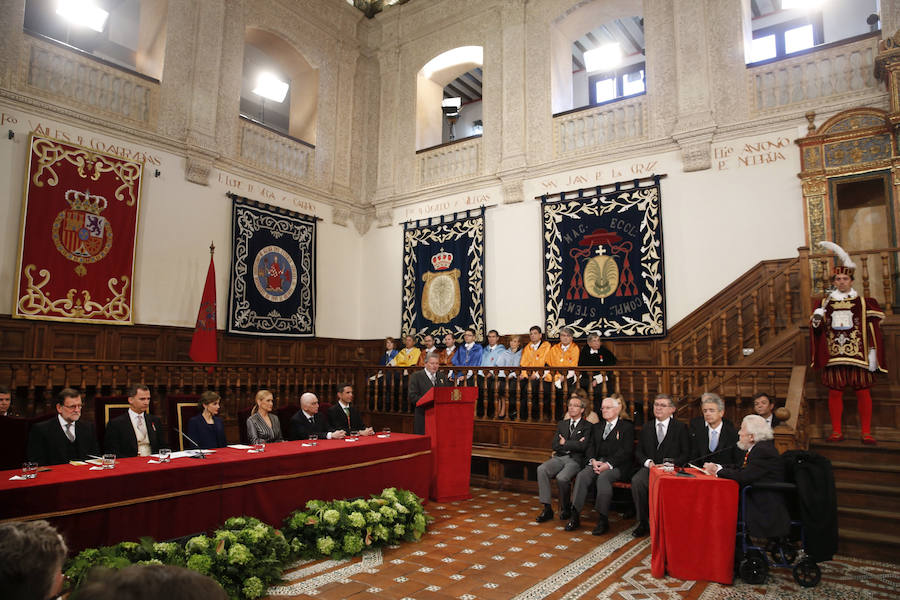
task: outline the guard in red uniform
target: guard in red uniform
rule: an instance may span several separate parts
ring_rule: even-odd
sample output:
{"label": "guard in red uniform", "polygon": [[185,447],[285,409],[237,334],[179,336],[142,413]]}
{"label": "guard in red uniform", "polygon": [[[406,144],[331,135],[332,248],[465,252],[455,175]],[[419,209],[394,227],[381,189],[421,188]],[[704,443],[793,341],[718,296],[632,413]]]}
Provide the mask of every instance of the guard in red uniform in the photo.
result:
{"label": "guard in red uniform", "polygon": [[811,317],[811,345],[812,367],[822,370],[822,382],[829,390],[829,409],[832,425],[832,432],[827,442],[843,442],[841,422],[843,407],[842,397],[844,388],[852,387],[856,392],[862,439],[865,444],[877,444],[871,433],[872,400],[870,393],[875,371],[886,373],[880,321],[885,317],[876,300],[859,296],[852,286],[856,266],[841,247],[830,242],[820,242],[820,245],[836,253],[841,263],[835,265],[832,277],[833,289],[822,301]]}

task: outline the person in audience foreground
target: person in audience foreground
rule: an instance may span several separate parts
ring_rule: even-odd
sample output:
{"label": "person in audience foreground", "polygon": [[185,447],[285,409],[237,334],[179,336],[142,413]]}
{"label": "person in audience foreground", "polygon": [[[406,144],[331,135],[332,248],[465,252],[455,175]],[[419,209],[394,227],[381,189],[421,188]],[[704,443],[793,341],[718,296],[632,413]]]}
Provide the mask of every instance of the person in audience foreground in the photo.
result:
{"label": "person in audience foreground", "polygon": [[502,371],[498,375],[504,380],[500,382],[497,411],[497,417],[502,419],[508,416],[511,420],[517,417],[517,401],[518,395],[516,367],[520,365],[522,352],[520,346],[520,339],[518,335],[511,335],[508,341],[508,348],[497,358],[497,367],[512,367],[512,369]]}
{"label": "person in audience foreground", "polygon": [[412,374],[409,379],[408,388],[409,405],[414,408],[414,434],[425,435],[425,409],[415,405],[432,387],[443,387],[452,385],[444,372],[439,371],[439,357],[433,354],[425,361],[425,368]]}
{"label": "person in audience foreground", "polygon": [[365,436],[374,435],[374,430],[370,427],[366,427],[357,408],[352,405],[353,397],[353,388],[350,384],[344,383],[337,386],[337,403],[331,406],[328,412],[327,417],[329,429],[333,431],[339,430],[348,432],[355,431],[360,435]]}
{"label": "person in audience foreground", "polygon": [[[539,396],[539,391],[541,387],[541,377],[548,372],[542,368],[546,366],[551,344],[543,339],[543,330],[537,324],[529,329],[529,343],[523,348],[520,365],[523,369],[520,373],[520,409],[523,413],[527,409],[529,397],[532,402],[531,419],[538,419],[541,411]],[[549,385],[544,386],[545,403],[549,403],[550,390]],[[530,371],[523,368],[536,368]]]}
{"label": "person in audience foreground", "polygon": [[319,402],[317,396],[309,391],[300,395],[300,408],[290,420],[288,440],[304,440],[309,439],[310,434],[314,433],[327,439],[343,439],[346,435],[346,431],[342,430],[328,431],[327,418],[319,413]]}
{"label": "person in audience foreground", "polygon": [[435,340],[434,336],[430,334],[426,334],[423,338],[424,347],[420,350],[420,354],[416,366],[420,367],[424,367],[425,361],[430,354],[439,354],[440,351],[435,344]]}
{"label": "person in audience foreground", "polygon": [[274,398],[271,391],[263,389],[258,391],[255,397],[255,404],[246,423],[248,444],[283,442],[283,436],[278,416],[272,413],[274,406]]}
{"label": "person in audience foreground", "polygon": [[[496,396],[503,394],[504,390],[496,388],[503,385],[506,381],[500,381],[500,374],[495,371],[480,371],[478,373],[478,388],[486,391],[487,399],[486,405],[479,396],[478,403],[483,405],[483,411],[480,406],[477,412],[480,416],[488,417],[499,416]],[[497,367],[506,350],[503,344],[499,343],[499,334],[497,330],[491,329],[487,335],[488,344],[482,349],[481,366],[488,367]]]}
{"label": "person in audience foreground", "polygon": [[[469,328],[464,331],[464,344],[457,349],[452,359],[452,365],[460,367],[474,367],[481,366],[483,348],[475,342],[476,333],[474,329]],[[475,385],[475,379],[473,370],[463,371],[457,371],[454,375],[457,385],[464,385],[471,386]]]}
{"label": "person in audience foreground", "polygon": [[568,403],[567,418],[559,421],[552,446],[553,456],[537,468],[537,477],[539,488],[539,500],[543,505],[543,509],[535,520],[539,523],[552,519],[554,514],[551,505],[551,478],[556,477],[559,496],[560,518],[567,521],[571,515],[570,492],[572,479],[576,476],[584,462],[584,455],[591,443],[591,432],[592,424],[583,419],[584,405],[580,398],[571,398]]}
{"label": "person in audience foreground", "polygon": [[631,490],[639,522],[632,534],[635,538],[649,535],[649,467],[663,464],[665,458],[669,458],[677,465],[683,465],[688,458],[690,445],[689,440],[688,427],[674,418],[676,407],[670,395],[661,393],[656,395],[653,407],[655,419],[646,423],[642,429],[636,451],[636,457],[639,467],[631,480]]}
{"label": "person in audience foreground", "polygon": [[553,395],[557,398],[554,402],[550,397],[545,398],[545,411],[549,410],[549,415],[559,417],[562,413],[562,390],[564,380],[570,389],[575,387],[576,381],[576,374],[573,369],[579,365],[580,349],[574,341],[574,331],[568,327],[562,327],[559,332],[559,342],[551,347],[547,355],[547,366],[559,369],[554,375],[553,379],[557,392]]}
{"label": "person in audience foreground", "polygon": [[223,420],[217,416],[219,412],[221,399],[218,393],[208,390],[201,393],[200,402],[202,413],[193,417],[188,421],[187,435],[194,443],[191,447],[203,449],[212,449],[226,447],[226,441]]}
{"label": "person in audience foreground", "polygon": [[[741,463],[734,465],[724,465],[711,462],[704,463],[703,470],[709,474],[717,477],[735,480],[742,487],[758,483],[776,483],[785,481],[785,468],[783,460],[775,446],[773,431],[759,415],[748,415],[743,419],[739,434],[738,446],[741,451]],[[745,517],[749,534],[754,537],[765,538],[787,536],[790,528],[790,519],[782,492],[758,489],[754,489],[748,495]]]}
{"label": "person in audience foreground", "polygon": [[132,565],[122,569],[97,569],[91,572],[83,585],[71,596],[72,600],[228,600],[227,592],[213,579],[188,568],[169,565]]}
{"label": "person in audience foreground", "polygon": [[68,550],[64,540],[48,522],[43,520],[20,522],[13,521],[0,524],[0,597],[4,600],[45,600],[58,597],[64,580],[62,569]]}
{"label": "person in audience foreground", "polygon": [[159,451],[162,432],[162,425],[159,418],[148,413],[151,395],[148,387],[144,384],[136,384],[129,389],[128,396],[128,402],[130,407],[127,412],[109,421],[106,428],[104,443],[106,452],[115,454],[118,458],[140,456],[149,456]]}
{"label": "person in audience foreground", "polygon": [[592,427],[591,445],[587,454],[589,458],[587,465],[578,473],[575,481],[572,513],[565,529],[574,532],[580,525],[580,513],[591,485],[596,482],[596,493],[595,508],[598,514],[598,522],[591,534],[596,535],[604,535],[609,529],[608,514],[613,492],[612,483],[628,478],[633,463],[634,441],[634,427],[632,422],[626,419],[627,413],[624,402],[620,398],[608,397],[602,400],[601,408],[602,420]]}
{"label": "person in audience foreground", "polygon": [[91,455],[96,456],[101,454],[93,424],[80,420],[82,408],[82,400],[79,392],[71,388],[65,388],[58,394],[56,402],[57,418],[48,420],[35,424],[29,431],[26,455],[30,461],[43,465],[63,464],[75,460],[87,460]]}

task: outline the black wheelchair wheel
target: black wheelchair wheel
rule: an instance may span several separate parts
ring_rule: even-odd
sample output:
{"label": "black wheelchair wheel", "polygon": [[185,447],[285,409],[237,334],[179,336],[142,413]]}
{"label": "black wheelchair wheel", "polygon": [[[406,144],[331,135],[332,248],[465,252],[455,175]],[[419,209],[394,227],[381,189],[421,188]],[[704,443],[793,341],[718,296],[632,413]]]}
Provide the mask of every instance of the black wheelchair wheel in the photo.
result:
{"label": "black wheelchair wheel", "polygon": [[749,550],[739,565],[739,574],[742,580],[750,584],[760,584],[766,581],[768,573],[768,566],[765,556],[760,552],[756,550]]}
{"label": "black wheelchair wheel", "polygon": [[821,569],[817,564],[808,558],[804,558],[797,563],[793,569],[793,576],[795,581],[802,587],[815,587],[819,582],[821,578]]}
{"label": "black wheelchair wheel", "polygon": [[797,557],[797,548],[789,542],[785,541],[781,542],[777,542],[768,549],[770,558],[773,564],[784,566],[793,564]]}

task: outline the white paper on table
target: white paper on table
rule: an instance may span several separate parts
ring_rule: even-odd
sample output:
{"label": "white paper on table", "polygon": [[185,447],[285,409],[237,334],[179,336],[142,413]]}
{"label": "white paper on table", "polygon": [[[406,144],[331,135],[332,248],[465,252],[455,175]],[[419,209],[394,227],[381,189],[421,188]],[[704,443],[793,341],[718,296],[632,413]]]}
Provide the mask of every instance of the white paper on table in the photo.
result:
{"label": "white paper on table", "polygon": [[376,436],[378,437],[377,438],[383,439],[387,438],[391,438],[389,434],[380,434]]}
{"label": "white paper on table", "polygon": [[102,466],[102,460],[100,459],[91,459],[84,461],[84,462],[91,465],[98,466]]}
{"label": "white paper on table", "polygon": [[93,466],[88,470],[106,470],[104,467],[100,466]]}
{"label": "white paper on table", "polygon": [[10,481],[23,480],[27,480],[28,478],[24,476],[20,475],[14,475],[9,478]]}
{"label": "white paper on table", "polygon": [[234,444],[232,445],[228,445],[227,447],[229,448],[241,450],[248,450],[253,448],[253,446],[241,444]]}

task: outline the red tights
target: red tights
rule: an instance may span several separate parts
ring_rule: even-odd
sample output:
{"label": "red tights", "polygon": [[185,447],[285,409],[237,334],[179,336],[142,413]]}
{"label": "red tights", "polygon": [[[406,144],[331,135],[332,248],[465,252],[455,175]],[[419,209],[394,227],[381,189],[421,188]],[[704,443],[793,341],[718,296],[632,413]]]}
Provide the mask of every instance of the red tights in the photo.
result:
{"label": "red tights", "polygon": [[[862,436],[870,435],[871,431],[872,401],[869,389],[858,389],[856,395]],[[839,435],[842,435],[841,420],[843,409],[842,390],[831,389],[829,392],[828,403],[833,432]]]}

